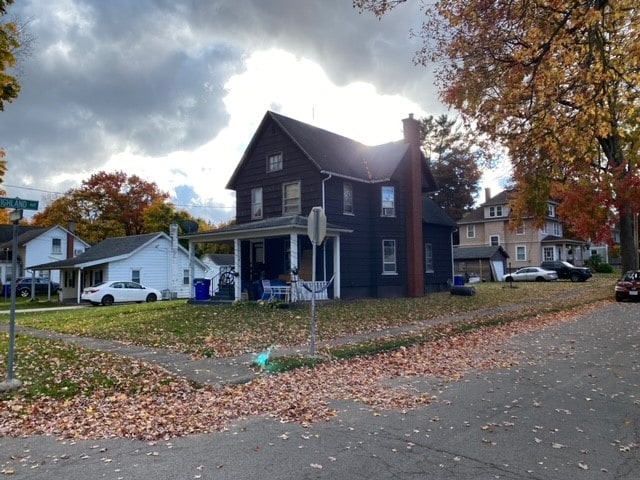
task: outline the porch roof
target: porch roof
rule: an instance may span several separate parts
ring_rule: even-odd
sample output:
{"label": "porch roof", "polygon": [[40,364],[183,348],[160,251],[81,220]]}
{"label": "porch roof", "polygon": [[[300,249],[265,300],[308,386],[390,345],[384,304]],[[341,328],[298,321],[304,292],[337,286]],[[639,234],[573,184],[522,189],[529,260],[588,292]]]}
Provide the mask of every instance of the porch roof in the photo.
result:
{"label": "porch roof", "polygon": [[[286,235],[294,233],[307,235],[307,217],[297,215],[292,216],[277,217],[241,224],[235,224],[220,229],[184,235],[179,238],[195,243],[227,241],[238,239],[245,239],[256,238],[257,236],[266,237],[272,237]],[[342,233],[352,233],[353,230],[332,224],[327,224],[327,236],[337,236]]]}
{"label": "porch roof", "polygon": [[556,244],[560,243],[568,245],[585,246],[589,243],[582,240],[566,238],[552,235],[548,235],[541,240],[541,244]]}

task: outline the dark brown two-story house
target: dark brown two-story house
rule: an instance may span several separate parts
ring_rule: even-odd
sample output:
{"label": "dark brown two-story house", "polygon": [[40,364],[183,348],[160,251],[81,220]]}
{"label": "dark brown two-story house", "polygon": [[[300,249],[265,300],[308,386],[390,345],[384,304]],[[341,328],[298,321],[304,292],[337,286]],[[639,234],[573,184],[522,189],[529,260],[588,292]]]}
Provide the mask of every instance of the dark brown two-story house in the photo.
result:
{"label": "dark brown two-story house", "polygon": [[376,146],[367,146],[338,134],[268,111],[257,129],[227,186],[236,192],[236,222],[231,226],[213,231],[185,235],[191,244],[205,242],[234,242],[235,268],[238,275],[235,287],[236,298],[246,291],[250,298],[255,285],[263,279],[290,280],[293,271],[295,280],[312,280],[312,245],[307,234],[307,219],[313,207],[322,207],[327,219],[326,238],[316,250],[316,279],[328,284],[328,298],[414,296],[445,289],[453,274],[451,234],[456,224],[427,196],[437,188],[427,162],[421,152],[419,122],[411,115],[403,121],[405,139]]}

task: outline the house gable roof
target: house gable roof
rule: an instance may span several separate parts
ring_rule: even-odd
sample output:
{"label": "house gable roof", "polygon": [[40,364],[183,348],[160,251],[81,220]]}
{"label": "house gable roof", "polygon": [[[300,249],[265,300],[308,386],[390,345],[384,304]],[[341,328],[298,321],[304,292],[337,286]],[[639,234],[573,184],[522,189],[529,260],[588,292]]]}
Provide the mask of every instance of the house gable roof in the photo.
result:
{"label": "house gable roof", "polygon": [[432,199],[425,195],[423,195],[423,220],[425,223],[445,226],[453,228],[457,227],[457,223],[438,205]]}
{"label": "house gable roof", "polygon": [[454,260],[467,260],[488,259],[492,259],[498,254],[502,255],[504,259],[509,258],[509,256],[502,246],[485,246],[463,247],[458,246],[453,248],[453,256]]}
{"label": "house gable roof", "polygon": [[[376,146],[368,146],[346,137],[273,112],[267,111],[226,187],[234,190],[240,170],[250,153],[270,122],[275,122],[286,136],[299,148],[319,172],[371,183],[388,181],[392,176],[409,150],[409,144],[399,141],[387,143]],[[428,190],[435,190],[435,182],[429,169],[424,168]]]}

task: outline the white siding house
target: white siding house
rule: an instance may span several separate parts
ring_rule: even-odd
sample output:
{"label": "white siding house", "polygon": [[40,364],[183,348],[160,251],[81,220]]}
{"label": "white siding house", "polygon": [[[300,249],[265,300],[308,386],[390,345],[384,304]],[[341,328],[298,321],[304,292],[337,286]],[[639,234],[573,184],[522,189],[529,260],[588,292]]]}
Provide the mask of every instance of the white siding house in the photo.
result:
{"label": "white siding house", "polygon": [[80,302],[81,289],[106,281],[119,280],[135,281],[163,292],[163,298],[188,298],[192,297],[193,278],[204,277],[208,268],[196,258],[190,263],[189,252],[178,244],[177,233],[171,237],[164,232],[106,239],[102,242],[90,248],[81,255],[70,260],[37,265],[30,268],[37,270],[60,269],[63,300]]}

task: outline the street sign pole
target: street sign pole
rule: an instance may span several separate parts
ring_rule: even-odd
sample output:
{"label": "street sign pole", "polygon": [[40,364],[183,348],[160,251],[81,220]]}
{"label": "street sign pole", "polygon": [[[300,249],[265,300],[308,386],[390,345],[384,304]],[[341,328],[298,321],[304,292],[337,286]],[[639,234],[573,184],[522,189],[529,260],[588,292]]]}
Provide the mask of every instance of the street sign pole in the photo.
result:
{"label": "street sign pole", "polygon": [[12,257],[11,297],[10,314],[9,337],[7,376],[6,381],[0,382],[0,391],[4,391],[17,389],[22,385],[21,381],[14,377],[15,338],[15,324],[16,292],[17,262],[18,240],[18,225],[19,221],[22,217],[22,210],[16,210],[10,213],[13,224]]}
{"label": "street sign pole", "polygon": [[312,243],[312,279],[311,312],[311,341],[310,352],[313,357],[316,352],[316,307],[315,303],[316,297],[316,255],[317,245],[321,244],[326,235],[326,216],[322,207],[313,207],[308,217],[307,221],[308,235]]}

